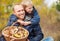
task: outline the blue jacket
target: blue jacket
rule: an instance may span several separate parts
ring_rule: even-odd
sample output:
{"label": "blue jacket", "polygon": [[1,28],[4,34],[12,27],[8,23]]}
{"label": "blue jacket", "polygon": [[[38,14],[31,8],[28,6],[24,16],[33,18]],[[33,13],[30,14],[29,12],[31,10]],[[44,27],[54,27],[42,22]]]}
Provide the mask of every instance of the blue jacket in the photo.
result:
{"label": "blue jacket", "polygon": [[28,39],[29,37],[30,41],[38,41],[42,40],[44,36],[41,29],[39,22],[40,22],[40,18],[38,14],[38,13],[34,7],[33,12],[33,18],[29,21],[31,21],[31,25],[29,25],[25,27],[30,33]]}
{"label": "blue jacket", "polygon": [[[44,36],[41,30],[41,28],[39,24],[40,20],[40,18],[36,10],[35,9],[34,7],[33,11],[34,15],[33,13],[33,18],[29,21],[31,21],[31,25],[25,26],[23,27],[29,31],[29,37],[28,37],[30,41],[38,41],[42,40],[43,36]],[[10,18],[8,22],[7,26],[11,26],[14,22],[16,22],[18,18],[13,14],[10,16]],[[13,26],[19,26],[21,24],[17,23]]]}

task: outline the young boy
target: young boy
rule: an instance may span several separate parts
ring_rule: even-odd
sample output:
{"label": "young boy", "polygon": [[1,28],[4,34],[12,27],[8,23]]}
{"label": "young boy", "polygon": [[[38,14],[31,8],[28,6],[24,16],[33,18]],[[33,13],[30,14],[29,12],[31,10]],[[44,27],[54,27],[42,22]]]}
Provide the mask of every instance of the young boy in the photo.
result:
{"label": "young boy", "polygon": [[24,22],[25,20],[24,24],[25,28],[29,31],[29,38],[28,36],[29,41],[41,41],[43,37],[43,33],[42,32],[39,24],[40,20],[40,18],[37,12],[33,6],[31,1],[26,1],[21,4],[23,5],[26,12],[25,15],[25,17]]}

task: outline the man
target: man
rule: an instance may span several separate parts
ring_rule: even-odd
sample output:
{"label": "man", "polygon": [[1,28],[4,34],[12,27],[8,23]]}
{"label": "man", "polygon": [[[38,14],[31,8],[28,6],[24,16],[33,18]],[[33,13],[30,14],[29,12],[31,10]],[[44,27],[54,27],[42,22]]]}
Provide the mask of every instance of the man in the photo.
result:
{"label": "man", "polygon": [[[19,20],[16,16],[12,15],[10,18],[9,23],[8,21],[8,26],[11,26],[13,22],[17,22],[15,21],[19,22],[17,23],[13,26],[17,26],[21,25],[26,29],[29,31],[29,35],[28,40],[31,41],[41,41],[44,35],[43,34],[41,30],[40,23],[39,25],[40,19],[40,18],[37,11],[36,12],[35,8],[33,8],[33,12],[34,16],[33,17],[30,21],[31,21],[31,24],[27,22],[27,24],[30,24],[25,26],[24,24],[26,24],[23,20]],[[21,9],[21,7],[16,8],[19,9],[20,8]],[[18,16],[20,17],[19,14]],[[17,7],[17,6],[16,5],[16,7]],[[24,10],[22,10],[22,11],[23,11]],[[19,11],[18,10],[18,12],[19,12]],[[25,15],[26,17],[26,14]],[[23,16],[22,15],[22,17],[23,17]],[[13,17],[13,18],[12,19],[12,17]],[[20,10],[20,11],[21,11],[21,10]]]}
{"label": "man", "polygon": [[[8,25],[6,26],[11,26],[13,23],[17,21],[17,23],[13,26],[20,26],[21,25],[25,27],[23,28],[27,29],[29,32],[29,34],[28,41],[38,41],[42,40],[43,36],[43,34],[39,25],[39,23],[40,19],[38,15],[36,16],[34,16],[35,17],[31,19],[32,24],[31,22],[31,24],[27,26],[24,26],[24,25],[24,20],[23,22],[25,13],[23,7],[20,5],[16,5],[15,7],[14,5],[13,12],[13,13],[10,17],[9,22],[8,20]],[[34,8],[33,12],[34,10],[35,15],[37,14],[37,12]],[[3,41],[4,41],[4,38],[1,38],[0,40]],[[22,9],[21,10],[21,8],[22,8]],[[37,17],[37,20],[36,18]],[[21,19],[23,20],[20,20]]]}
{"label": "man", "polygon": [[[24,9],[22,5],[16,4],[15,6],[14,4],[13,11],[13,15],[12,13],[9,19],[8,24],[7,26],[11,26],[14,22],[18,22],[17,23],[13,25],[16,26],[20,26],[21,24],[21,22],[19,21],[24,20],[25,14],[25,13]],[[3,35],[0,37],[0,41],[6,41]],[[8,37],[8,36],[7,35],[7,37]]]}

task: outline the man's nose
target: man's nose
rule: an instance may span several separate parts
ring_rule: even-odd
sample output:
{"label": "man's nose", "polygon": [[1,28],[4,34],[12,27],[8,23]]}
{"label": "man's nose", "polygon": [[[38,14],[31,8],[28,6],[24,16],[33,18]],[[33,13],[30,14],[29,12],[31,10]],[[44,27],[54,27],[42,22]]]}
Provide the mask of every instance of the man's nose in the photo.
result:
{"label": "man's nose", "polygon": [[24,14],[24,11],[22,11],[21,14]]}
{"label": "man's nose", "polygon": [[19,12],[18,15],[23,15],[23,12]]}

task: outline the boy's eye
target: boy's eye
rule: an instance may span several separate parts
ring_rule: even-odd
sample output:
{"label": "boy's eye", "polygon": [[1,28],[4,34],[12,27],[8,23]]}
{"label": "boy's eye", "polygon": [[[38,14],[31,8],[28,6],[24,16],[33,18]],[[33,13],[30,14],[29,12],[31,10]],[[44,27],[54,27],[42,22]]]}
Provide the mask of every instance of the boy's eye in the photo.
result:
{"label": "boy's eye", "polygon": [[29,9],[31,9],[30,7]]}
{"label": "boy's eye", "polygon": [[28,9],[32,9],[34,8],[30,8]]}

